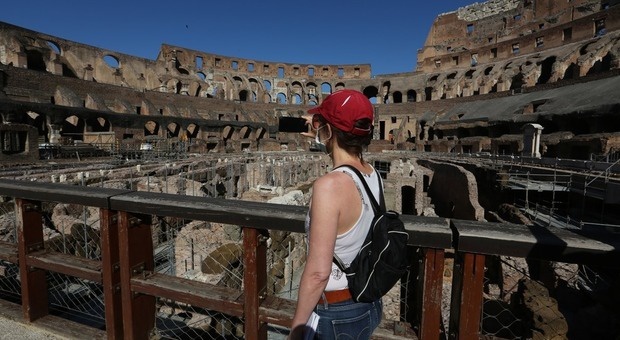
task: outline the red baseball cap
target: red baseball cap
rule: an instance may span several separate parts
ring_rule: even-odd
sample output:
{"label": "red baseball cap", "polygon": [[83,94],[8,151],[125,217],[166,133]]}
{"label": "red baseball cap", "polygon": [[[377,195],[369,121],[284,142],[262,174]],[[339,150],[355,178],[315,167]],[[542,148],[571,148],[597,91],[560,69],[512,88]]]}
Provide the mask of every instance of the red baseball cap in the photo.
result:
{"label": "red baseball cap", "polygon": [[362,93],[358,91],[349,89],[341,89],[327,96],[319,106],[318,106],[307,111],[311,114],[319,114],[331,124],[340,130],[360,136],[364,136],[370,134],[373,129],[361,129],[355,127],[355,122],[366,117],[373,123],[374,109],[368,98]]}

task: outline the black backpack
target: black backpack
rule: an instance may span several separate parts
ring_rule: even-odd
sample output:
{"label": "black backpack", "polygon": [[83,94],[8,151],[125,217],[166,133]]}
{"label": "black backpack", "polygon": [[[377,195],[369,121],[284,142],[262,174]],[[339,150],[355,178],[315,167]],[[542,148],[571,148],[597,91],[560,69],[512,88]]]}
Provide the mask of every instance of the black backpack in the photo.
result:
{"label": "black backpack", "polygon": [[407,250],[407,244],[409,235],[406,231],[398,213],[393,211],[386,211],[381,178],[379,173],[380,205],[379,205],[359,170],[349,165],[343,165],[356,173],[368,194],[375,214],[368,234],[361,248],[349,267],[345,268],[338,256],[334,254],[334,263],[346,274],[348,285],[354,300],[360,302],[370,302],[375,301],[387,293],[407,271],[410,261]]}

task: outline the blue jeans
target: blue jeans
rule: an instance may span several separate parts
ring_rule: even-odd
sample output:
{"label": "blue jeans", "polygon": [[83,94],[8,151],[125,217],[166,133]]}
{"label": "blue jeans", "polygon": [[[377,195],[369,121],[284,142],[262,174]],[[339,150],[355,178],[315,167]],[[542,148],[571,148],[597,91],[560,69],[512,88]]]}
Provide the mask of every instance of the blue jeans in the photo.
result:
{"label": "blue jeans", "polygon": [[382,315],[382,301],[380,299],[371,303],[358,303],[350,301],[326,305],[322,304],[317,305],[315,311],[320,317],[316,338],[323,340],[333,339],[344,340],[354,339],[358,340],[365,339],[369,339],[375,329],[380,323]]}

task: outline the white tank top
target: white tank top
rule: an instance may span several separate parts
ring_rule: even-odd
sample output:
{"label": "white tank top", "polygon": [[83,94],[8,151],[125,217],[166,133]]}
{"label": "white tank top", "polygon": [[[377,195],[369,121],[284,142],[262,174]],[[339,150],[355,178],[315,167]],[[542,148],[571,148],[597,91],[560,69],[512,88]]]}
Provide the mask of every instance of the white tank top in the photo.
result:
{"label": "white tank top", "polygon": [[[374,213],[371,202],[362,183],[360,182],[359,178],[353,171],[346,167],[343,167],[332,170],[347,173],[353,179],[362,198],[362,206],[361,213],[357,221],[351,229],[344,233],[337,235],[334,252],[341,260],[346,268],[348,267],[357,254],[366,237],[374,217]],[[332,269],[330,277],[325,290],[330,291],[343,289],[348,287],[348,283],[345,275],[332,261]],[[378,203],[379,203],[379,180],[381,180],[374,168],[372,174],[363,176]],[[310,232],[310,208],[306,217],[305,227],[308,236]]]}

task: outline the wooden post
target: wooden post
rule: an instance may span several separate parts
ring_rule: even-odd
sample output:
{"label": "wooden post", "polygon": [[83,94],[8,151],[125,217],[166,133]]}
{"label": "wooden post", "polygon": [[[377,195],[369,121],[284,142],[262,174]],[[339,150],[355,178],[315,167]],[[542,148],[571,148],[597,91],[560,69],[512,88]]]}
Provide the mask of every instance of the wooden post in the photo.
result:
{"label": "wooden post", "polygon": [[266,290],[267,286],[266,281],[266,237],[260,234],[257,229],[249,228],[243,228],[243,235],[244,259],[244,305],[245,335],[247,340],[263,340],[267,339],[267,324],[260,322],[259,313],[260,302],[266,297]]}
{"label": "wooden post", "polygon": [[471,339],[479,339],[480,327],[482,310],[485,261],[485,256],[480,254],[456,252],[455,256],[452,291],[449,338],[454,339],[466,340]]}
{"label": "wooden post", "polygon": [[30,253],[44,249],[44,244],[41,209],[41,202],[28,201],[20,198],[15,198],[16,205],[18,248],[22,301],[22,307],[24,318],[31,322],[49,314],[48,298],[48,293],[46,281],[46,270],[33,268],[27,265],[26,257]]}
{"label": "wooden post", "polygon": [[442,317],[441,313],[444,264],[445,251],[441,249],[422,248],[423,256],[423,271],[421,280],[423,280],[422,306],[420,325],[419,338],[423,340],[430,339],[434,340],[440,338]]}
{"label": "wooden post", "polygon": [[117,212],[101,208],[100,213],[101,237],[102,259],[102,274],[105,309],[106,330],[108,339],[123,339],[122,304],[121,293],[119,253],[119,238],[118,217]]}
{"label": "wooden post", "polygon": [[145,275],[154,270],[153,243],[151,232],[150,216],[142,215],[133,215],[122,210],[119,214],[119,245],[120,267],[120,276],[122,303],[122,314],[124,334],[125,339],[148,339],[151,332],[155,325],[155,307],[156,300],[154,296],[139,294],[131,291],[131,276]]}

